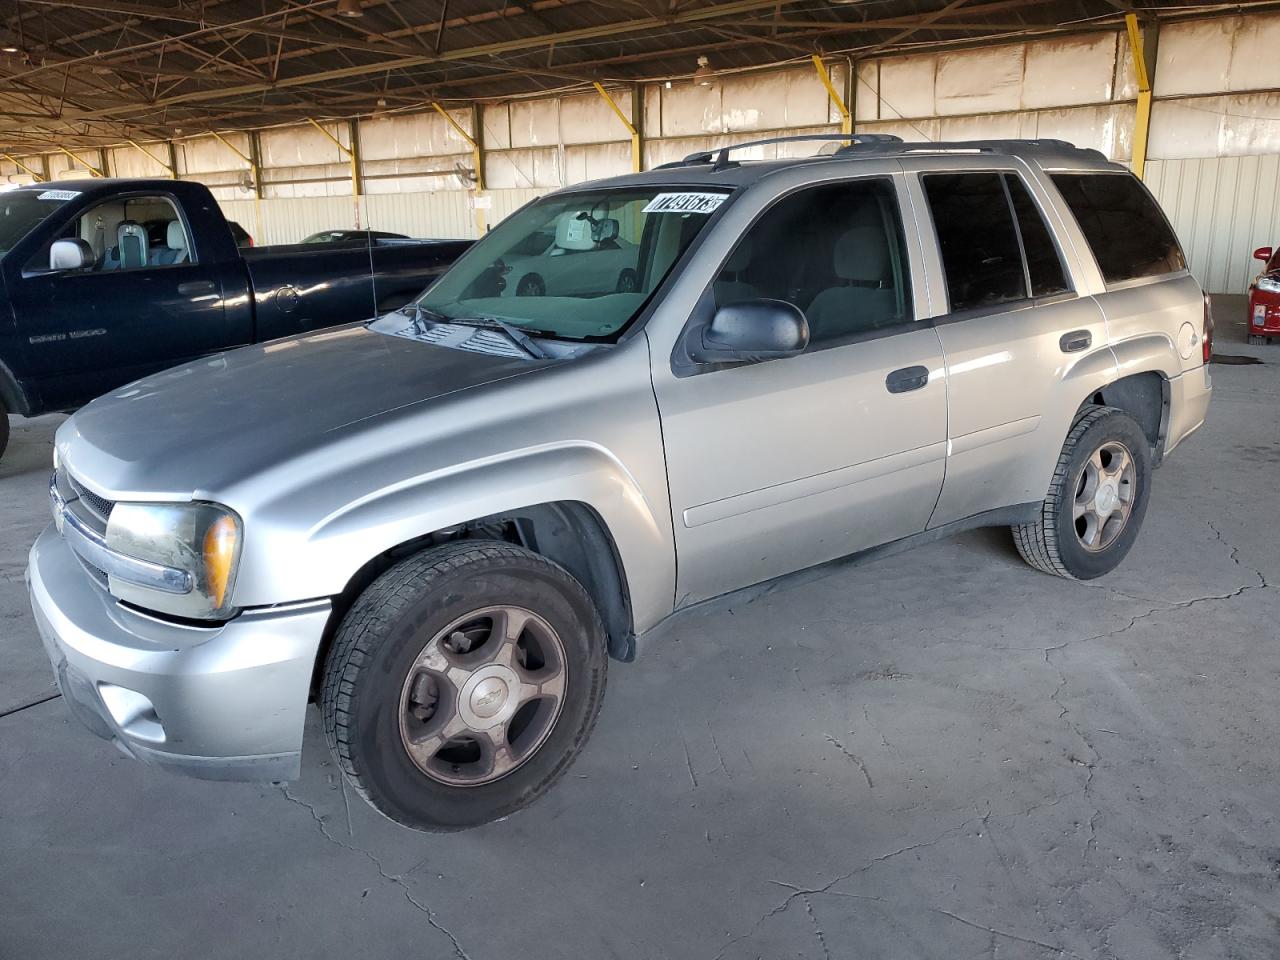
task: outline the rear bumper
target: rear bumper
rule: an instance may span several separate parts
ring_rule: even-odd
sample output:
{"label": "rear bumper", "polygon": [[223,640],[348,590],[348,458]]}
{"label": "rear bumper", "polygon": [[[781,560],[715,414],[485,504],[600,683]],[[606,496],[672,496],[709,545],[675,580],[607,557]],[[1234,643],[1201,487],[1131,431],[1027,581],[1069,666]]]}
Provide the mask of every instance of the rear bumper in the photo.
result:
{"label": "rear bumper", "polygon": [[1248,312],[1248,333],[1257,336],[1280,336],[1280,294],[1261,291],[1256,288],[1251,288]]}
{"label": "rear bumper", "polygon": [[1169,380],[1170,397],[1169,418],[1165,450],[1166,454],[1172,452],[1178,444],[1202,425],[1205,419],[1212,394],[1212,382],[1209,365],[1205,364],[1198,369],[1191,370]]}
{"label": "rear bumper", "polygon": [[143,615],[122,606],[92,581],[52,524],[37,540],[30,553],[27,580],[37,626],[69,709],[92,732],[115,743],[129,757],[204,779],[271,781],[298,776],[304,719],[315,657],[331,608],[327,601],[245,614],[225,624],[208,628],[183,626]]}

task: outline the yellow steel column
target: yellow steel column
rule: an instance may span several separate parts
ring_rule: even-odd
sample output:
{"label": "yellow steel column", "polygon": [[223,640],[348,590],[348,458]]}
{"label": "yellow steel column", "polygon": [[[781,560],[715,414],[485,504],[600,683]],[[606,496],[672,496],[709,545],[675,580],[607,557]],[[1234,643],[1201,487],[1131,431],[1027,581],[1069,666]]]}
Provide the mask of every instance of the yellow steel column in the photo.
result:
{"label": "yellow steel column", "polygon": [[831,81],[829,73],[820,55],[814,54],[811,59],[820,79],[827,91],[831,101],[836,107],[841,117],[841,132],[847,134],[852,133],[852,115],[843,99]]}
{"label": "yellow steel column", "polygon": [[33,177],[36,182],[46,182],[46,177],[29,167],[24,163],[8,153],[4,153],[0,155],[14,164],[19,168],[25,171]]}
{"label": "yellow steel column", "polygon": [[1126,13],[1125,19],[1133,64],[1138,88],[1132,150],[1132,171],[1139,179],[1143,180],[1149,135],[1149,129],[1152,105],[1152,94],[1150,77],[1143,40],[1136,15],[1132,13]]}
{"label": "yellow steel column", "polygon": [[599,82],[593,82],[594,87],[598,93],[613,111],[629,133],[631,140],[632,170],[639,173],[642,169],[642,148],[640,132],[635,124],[625,116],[613,98]]}
{"label": "yellow steel column", "polygon": [[127,139],[127,142],[152,160],[166,170],[171,178],[176,178],[176,171],[171,163],[166,162],[153,154],[139,143],[132,139]]}
{"label": "yellow steel column", "polygon": [[57,147],[63,153],[75,161],[87,168],[93,177],[105,177],[104,172],[94,165],[90,163],[64,147]]}
{"label": "yellow steel column", "polygon": [[[315,120],[308,116],[307,121],[333,143],[338,149],[340,153],[348,159],[350,166],[352,193],[355,217],[355,226],[358,230],[361,226],[360,195],[360,179],[356,152],[342,142]],[[351,127],[352,133],[355,127]]]}
{"label": "yellow steel column", "polygon": [[433,101],[432,106],[448,123],[461,138],[471,147],[474,169],[476,192],[485,190],[484,182],[483,159],[481,155],[479,142],[460,125],[454,119],[439,102]]}

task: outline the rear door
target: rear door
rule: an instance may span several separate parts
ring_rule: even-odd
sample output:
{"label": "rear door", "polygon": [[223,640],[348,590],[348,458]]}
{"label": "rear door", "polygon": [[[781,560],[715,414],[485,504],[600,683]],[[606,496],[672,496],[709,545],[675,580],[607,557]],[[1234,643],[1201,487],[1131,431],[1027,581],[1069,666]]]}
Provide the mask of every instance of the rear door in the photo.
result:
{"label": "rear door", "polygon": [[715,231],[741,238],[734,249],[725,252],[702,299],[709,310],[746,298],[788,300],[809,314],[812,342],[799,356],[751,363],[699,366],[673,364],[671,354],[654,351],[654,382],[662,419],[678,560],[677,605],[709,597],[922,531],[942,486],[947,407],[936,331],[916,319],[911,257],[902,226],[901,178],[885,175],[803,186],[780,197],[749,224],[741,221],[752,209],[739,202]]}
{"label": "rear door", "polygon": [[1061,383],[1073,363],[1100,350],[1112,366],[1103,314],[1075,273],[1073,256],[1056,241],[1058,223],[1048,220],[1044,187],[1020,165],[993,165],[984,169],[929,169],[920,171],[912,185],[926,236],[931,222],[934,244],[925,243],[934,265],[935,323],[944,353],[948,399],[948,452],[945,484],[929,525],[933,528],[992,510],[1044,499],[1042,449],[1057,449],[1064,437],[1046,437],[1046,431],[1058,431],[1060,417],[1045,417],[1062,399]]}
{"label": "rear door", "polygon": [[[62,235],[84,239],[95,252],[95,265],[82,271],[49,271],[47,246],[26,264],[9,291],[19,315],[57,315],[62,322],[58,377],[47,386],[48,406],[75,406],[144,374],[245,341],[224,324],[224,295],[221,265],[206,262],[193,240],[189,222],[172,197],[158,194],[117,197],[89,208],[68,224]],[[171,230],[166,225],[176,221],[179,226]]]}

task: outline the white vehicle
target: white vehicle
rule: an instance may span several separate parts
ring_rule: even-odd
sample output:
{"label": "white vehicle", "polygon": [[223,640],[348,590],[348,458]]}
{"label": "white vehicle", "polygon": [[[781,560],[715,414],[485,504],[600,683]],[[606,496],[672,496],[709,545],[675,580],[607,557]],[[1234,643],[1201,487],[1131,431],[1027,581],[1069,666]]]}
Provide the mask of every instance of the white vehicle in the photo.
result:
{"label": "white vehicle", "polygon": [[[598,210],[567,211],[554,221],[554,237],[542,251],[534,255],[512,259],[506,263],[504,296],[585,296],[636,292],[639,288],[638,262],[640,246],[621,237],[619,219],[607,217],[607,211]],[[547,231],[534,234],[541,237],[550,233],[550,222]]]}

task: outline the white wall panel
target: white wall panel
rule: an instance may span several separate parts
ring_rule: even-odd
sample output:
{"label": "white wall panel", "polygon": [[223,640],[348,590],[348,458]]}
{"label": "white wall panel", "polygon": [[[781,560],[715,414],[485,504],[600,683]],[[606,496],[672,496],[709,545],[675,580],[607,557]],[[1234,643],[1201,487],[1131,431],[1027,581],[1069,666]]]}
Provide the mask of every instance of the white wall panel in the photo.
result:
{"label": "white wall panel", "polygon": [[1276,244],[1280,239],[1280,155],[1148,161],[1146,181],[1170,218],[1188,256],[1191,271],[1210,292],[1243,293],[1258,268],[1250,253],[1259,246]]}
{"label": "white wall panel", "polygon": [[[213,137],[200,137],[175,141],[175,147],[180,175],[198,177],[203,173],[245,169],[246,163],[225,144]],[[251,153],[248,134],[228,132],[221,136],[247,157]]]}
{"label": "white wall panel", "polygon": [[518,149],[488,152],[486,156],[486,186],[492,189],[549,189],[563,185],[562,155],[559,147],[552,146],[544,148]]}
{"label": "white wall panel", "polygon": [[512,147],[525,147],[554,145],[559,143],[559,104],[556,99],[519,101],[510,104],[511,141]]}
{"label": "white wall panel", "polygon": [[[167,178],[171,175],[167,168],[147,154],[130,145],[108,150],[108,162],[112,176],[150,178],[156,177]],[[159,157],[167,157],[167,146],[162,143],[145,145],[149,151]]]}
{"label": "white wall panel", "polygon": [[[366,160],[389,160],[428,156],[453,155],[469,155],[471,148],[467,141],[441,116],[432,109],[418,114],[391,115],[360,121],[359,132],[361,155]],[[464,130],[471,134],[471,112],[467,110],[450,110],[449,115]]]}
{"label": "white wall panel", "polygon": [[989,49],[978,49],[938,56],[935,86],[936,111],[940,115],[969,114],[1020,109],[1025,48],[1021,45],[1008,45]]}
{"label": "white wall panel", "polygon": [[877,119],[892,119],[906,117],[930,117],[938,113],[935,97],[935,80],[937,68],[937,56],[925,55],[916,57],[897,58],[881,61],[875,82],[880,101],[878,113],[872,112]]}
{"label": "white wall panel", "polygon": [[1116,53],[1116,37],[1108,32],[1065,40],[1048,40],[1027,44],[1020,106],[1025,109],[1035,109],[1105,102],[1112,98],[1114,90],[1114,72]]}
{"label": "white wall panel", "polygon": [[631,172],[631,147],[629,138],[625,143],[597,144],[590,144],[578,146],[567,146],[564,151],[565,169],[565,184],[574,184],[606,177],[622,175]]}
{"label": "white wall panel", "polygon": [[489,149],[505,149],[511,147],[511,136],[510,105],[503,103],[486,105],[482,107],[482,123],[485,147]]}

